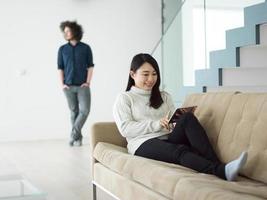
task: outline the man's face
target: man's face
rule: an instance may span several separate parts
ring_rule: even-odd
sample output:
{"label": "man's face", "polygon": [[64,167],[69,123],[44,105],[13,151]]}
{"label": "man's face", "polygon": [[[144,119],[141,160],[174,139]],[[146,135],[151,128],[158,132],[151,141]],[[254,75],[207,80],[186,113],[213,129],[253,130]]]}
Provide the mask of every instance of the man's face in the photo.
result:
{"label": "man's face", "polygon": [[73,35],[70,28],[69,27],[65,27],[64,32],[64,38],[68,41],[72,40],[73,39]]}

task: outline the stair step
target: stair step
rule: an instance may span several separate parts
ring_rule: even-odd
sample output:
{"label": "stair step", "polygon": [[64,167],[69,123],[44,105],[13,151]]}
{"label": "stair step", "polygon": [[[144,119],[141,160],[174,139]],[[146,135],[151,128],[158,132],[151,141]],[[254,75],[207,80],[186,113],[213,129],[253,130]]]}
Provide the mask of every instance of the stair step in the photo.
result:
{"label": "stair step", "polygon": [[257,86],[245,86],[241,85],[243,86],[227,86],[211,87],[207,86],[206,88],[206,92],[228,92],[232,91],[247,92],[256,92],[254,93],[261,92],[267,92],[267,85]]}
{"label": "stair step", "polygon": [[267,11],[266,13],[267,8],[267,4],[266,0],[265,2],[261,1],[264,3],[261,3],[251,6],[244,8],[244,22],[245,26],[252,25],[254,25],[264,23],[267,21]]}
{"label": "stair step", "polygon": [[210,52],[210,68],[218,68],[226,66],[236,66],[237,55],[237,51],[236,48],[230,48],[226,49],[213,51]]}
{"label": "stair step", "polygon": [[263,45],[267,45],[267,23],[263,24],[261,24],[260,27],[260,44]]}
{"label": "stair step", "polygon": [[203,69],[197,70],[195,72],[195,83],[197,86],[201,86],[206,85],[204,86],[211,85],[218,85],[219,83],[219,69],[217,68],[211,68],[207,69]]}
{"label": "stair step", "polygon": [[236,67],[232,68],[223,68],[222,71],[222,85],[225,86],[235,86],[246,85],[255,86],[266,85],[267,83],[266,76],[267,78],[267,68],[249,68]]}
{"label": "stair step", "polygon": [[233,47],[237,47],[249,45],[255,45],[256,43],[256,30],[255,26],[249,26],[247,27],[243,27],[231,29],[226,31],[226,48]]}
{"label": "stair step", "polygon": [[[203,87],[201,86],[182,86],[178,88],[177,92],[173,93],[172,94],[173,99],[177,100],[175,102],[175,106],[180,107],[184,101],[186,96],[187,96],[193,93],[202,93],[203,91]],[[179,102],[178,100],[179,98]]]}
{"label": "stair step", "polygon": [[240,47],[240,67],[245,67],[247,68],[252,67],[254,66],[267,68],[267,44],[265,45],[254,45],[250,46]]}

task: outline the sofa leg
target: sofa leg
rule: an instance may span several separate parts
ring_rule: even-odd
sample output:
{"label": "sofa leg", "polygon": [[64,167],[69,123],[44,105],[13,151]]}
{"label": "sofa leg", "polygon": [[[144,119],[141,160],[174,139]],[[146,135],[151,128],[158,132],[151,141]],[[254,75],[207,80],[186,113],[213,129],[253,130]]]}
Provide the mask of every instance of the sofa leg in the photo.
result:
{"label": "sofa leg", "polygon": [[97,186],[93,183],[92,182],[93,190],[93,200],[97,200],[96,187]]}

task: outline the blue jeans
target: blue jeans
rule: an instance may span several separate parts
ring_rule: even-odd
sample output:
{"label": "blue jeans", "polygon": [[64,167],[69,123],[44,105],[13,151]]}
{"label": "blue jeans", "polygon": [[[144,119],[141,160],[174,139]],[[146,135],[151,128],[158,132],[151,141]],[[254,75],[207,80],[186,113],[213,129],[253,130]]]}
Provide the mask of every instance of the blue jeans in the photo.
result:
{"label": "blue jeans", "polygon": [[72,126],[71,135],[71,139],[76,140],[74,141],[81,140],[82,140],[82,137],[81,130],[88,116],[90,111],[91,99],[90,88],[86,87],[81,88],[80,86],[70,86],[69,90],[68,88],[63,90],[65,95],[67,99],[68,105],[71,112],[71,122]]}

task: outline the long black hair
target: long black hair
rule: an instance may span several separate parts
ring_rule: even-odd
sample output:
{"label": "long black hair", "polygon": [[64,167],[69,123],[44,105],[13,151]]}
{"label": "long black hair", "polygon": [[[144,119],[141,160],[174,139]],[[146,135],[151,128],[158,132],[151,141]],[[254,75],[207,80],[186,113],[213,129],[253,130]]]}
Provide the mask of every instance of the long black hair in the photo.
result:
{"label": "long black hair", "polygon": [[[150,106],[156,109],[160,107],[162,105],[163,101],[159,88],[161,80],[160,75],[159,67],[157,61],[149,54],[142,53],[135,55],[132,60],[130,71],[132,71],[135,73],[144,63],[148,63],[152,65],[157,74],[157,80],[155,84],[152,89],[150,99]],[[129,91],[133,85],[135,85],[134,79],[131,76],[129,72],[128,86],[127,84],[127,86],[126,91]]]}
{"label": "long black hair", "polygon": [[60,25],[60,29],[63,33],[65,28],[66,27],[70,28],[72,34],[74,39],[78,41],[80,41],[82,39],[83,35],[83,30],[82,26],[75,21],[63,21],[63,23],[62,21]]}

